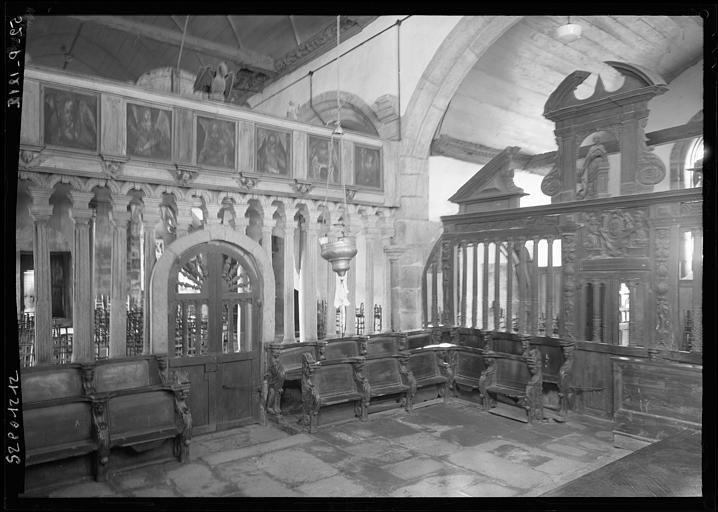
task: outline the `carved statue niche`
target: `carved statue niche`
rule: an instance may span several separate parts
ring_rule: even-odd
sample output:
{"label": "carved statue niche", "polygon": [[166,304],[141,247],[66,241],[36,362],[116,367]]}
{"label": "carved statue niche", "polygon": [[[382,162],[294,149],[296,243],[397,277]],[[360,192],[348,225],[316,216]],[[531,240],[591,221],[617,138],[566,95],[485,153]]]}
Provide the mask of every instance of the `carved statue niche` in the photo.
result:
{"label": "carved statue niche", "polygon": [[355,410],[357,416],[358,416],[362,422],[367,420],[371,391],[370,384],[368,378],[364,375],[365,363],[364,361],[352,362],[354,380],[357,384],[358,391],[362,397]]}
{"label": "carved statue niche", "polygon": [[527,411],[529,423],[536,421],[544,421],[543,404],[542,358],[541,351],[537,348],[533,348],[528,351],[527,360],[529,371],[531,375],[526,387],[526,400],[525,407]]}
{"label": "carved statue niche", "polygon": [[95,383],[94,379],[95,375],[95,370],[94,365],[84,365],[81,367],[82,375],[82,379],[83,393],[86,395],[91,395],[95,393]]}
{"label": "carved statue niche", "polygon": [[270,347],[270,358],[265,379],[267,388],[266,408],[268,412],[277,416],[281,416],[281,397],[285,380],[285,371],[280,363],[279,359],[281,351],[280,347]]}
{"label": "carved statue niche", "polygon": [[442,350],[439,354],[440,358],[439,363],[441,374],[447,378],[445,386],[442,390],[443,394],[442,395],[445,401],[446,400],[450,392],[452,396],[456,396],[455,381],[455,375],[458,358],[458,353],[454,350]]}
{"label": "carved statue niche", "polygon": [[316,428],[319,409],[319,395],[312,378],[315,366],[317,365],[311,353],[303,353],[301,389],[302,390],[303,422],[304,426],[307,427],[310,433],[314,432]]}
{"label": "carved statue niche", "polygon": [[168,361],[168,357],[162,355],[156,357],[159,373],[160,379],[162,384],[165,385],[169,384]]}
{"label": "carved statue niche", "polygon": [[595,134],[592,139],[593,144],[589,149],[584,159],[583,164],[577,172],[576,187],[576,199],[592,199],[607,194],[608,176],[610,168],[606,150],[604,146],[601,142],[601,138],[599,134]]}
{"label": "carved statue niche", "polygon": [[105,481],[107,477],[107,473],[110,450],[110,446],[109,431],[106,413],[107,409],[104,401],[94,401],[92,404],[92,415],[95,438],[98,448],[96,456],[96,473],[98,481]]}
{"label": "carved statue niche", "polygon": [[399,359],[399,365],[400,373],[402,377],[402,381],[408,384],[410,388],[406,396],[404,405],[405,411],[409,413],[413,411],[414,398],[417,390],[417,383],[412,371],[409,368],[409,356],[401,356]]}
{"label": "carved statue niche", "polygon": [[190,409],[187,403],[190,393],[190,383],[185,381],[175,390],[175,420],[178,426],[179,433],[175,441],[175,455],[179,456],[180,462],[186,462],[189,458],[189,446],[191,442],[192,434],[192,419]]}

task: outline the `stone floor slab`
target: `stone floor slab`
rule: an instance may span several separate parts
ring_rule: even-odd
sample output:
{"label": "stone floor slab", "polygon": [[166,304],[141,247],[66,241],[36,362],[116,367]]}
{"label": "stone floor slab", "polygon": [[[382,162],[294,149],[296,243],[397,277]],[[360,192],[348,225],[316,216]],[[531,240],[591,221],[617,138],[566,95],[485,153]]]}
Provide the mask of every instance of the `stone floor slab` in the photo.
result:
{"label": "stone floor slab", "polygon": [[483,475],[492,479],[500,480],[513,487],[527,489],[538,485],[550,479],[548,475],[535,470],[523,465],[510,462],[497,456],[478,449],[475,448],[449,455],[448,460],[452,463]]}
{"label": "stone floor slab", "polygon": [[371,496],[371,492],[361,485],[342,475],[336,475],[320,481],[306,484],[299,486],[296,490],[307,496],[314,497],[348,497]]}
{"label": "stone floor slab", "polygon": [[566,444],[550,443],[545,445],[545,449],[573,457],[581,458],[586,456],[587,452],[585,450]]}
{"label": "stone floor slab", "polygon": [[479,498],[482,497],[510,497],[519,495],[522,491],[521,490],[493,483],[479,483],[479,484],[460,490],[464,493],[470,496]]}
{"label": "stone floor slab", "polygon": [[258,458],[257,466],[281,482],[290,486],[299,485],[305,483],[327,478],[338,473],[338,469],[309,454],[302,450],[294,449],[288,449],[269,453]]}
{"label": "stone floor slab", "polygon": [[284,484],[262,472],[249,474],[236,475],[234,481],[241,494],[250,497],[297,497],[304,495],[300,492],[296,491]]}
{"label": "stone floor slab", "polygon": [[168,487],[147,487],[149,488],[136,489],[131,492],[131,495],[135,497],[181,497],[172,488]]}
{"label": "stone floor slab", "polygon": [[395,475],[406,480],[410,480],[422,476],[430,474],[443,468],[444,464],[440,461],[435,460],[427,457],[417,457],[384,467],[386,470]]}
{"label": "stone floor slab", "polygon": [[376,495],[381,496],[398,487],[406,485],[406,480],[391,473],[385,469],[377,465],[374,461],[353,456],[336,464],[343,474],[358,481],[364,482],[375,491]]}
{"label": "stone floor slab", "polygon": [[390,495],[393,497],[467,497],[468,495],[462,491],[462,489],[473,484],[475,480],[475,476],[470,474],[462,473],[454,473],[456,474],[443,475],[426,478],[414,484],[399,488]]}
{"label": "stone floor slab", "polygon": [[416,452],[433,457],[441,457],[456,452],[458,448],[457,444],[452,443],[436,436],[421,432],[410,435],[396,438],[395,442],[400,444]]}
{"label": "stone floor slab", "polygon": [[73,498],[112,497],[117,495],[106,482],[86,482],[68,486],[48,494],[50,498]]}
{"label": "stone floor slab", "polygon": [[276,440],[268,443],[264,443],[225,452],[217,453],[203,457],[204,461],[211,466],[213,466],[234,460],[253,456],[298,445],[309,442],[313,439],[306,434],[298,434],[296,435]]}
{"label": "stone floor slab", "polygon": [[491,453],[512,462],[520,464],[524,464],[534,468],[552,460],[551,457],[535,452],[532,448],[527,449],[521,446],[517,446],[516,444],[506,443],[488,451]]}
{"label": "stone floor slab", "polygon": [[190,463],[168,473],[168,477],[172,482],[177,490],[181,495],[189,497],[198,496],[221,496],[236,490],[231,484],[221,479],[217,474],[213,474],[211,470],[205,465],[194,463]]}

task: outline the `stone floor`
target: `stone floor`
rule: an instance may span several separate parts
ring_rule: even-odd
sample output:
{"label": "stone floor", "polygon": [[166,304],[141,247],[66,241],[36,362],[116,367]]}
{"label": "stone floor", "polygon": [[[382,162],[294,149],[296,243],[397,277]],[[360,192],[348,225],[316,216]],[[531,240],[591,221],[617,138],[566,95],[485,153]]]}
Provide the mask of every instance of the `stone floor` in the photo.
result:
{"label": "stone floor", "polygon": [[252,426],[193,438],[190,463],[170,462],[112,474],[106,483],[88,481],[34,495],[48,497],[241,497],[245,496],[374,497],[460,497],[539,496],[631,452],[612,446],[611,424],[585,417],[572,417],[565,423],[549,422],[532,426],[483,412],[473,404],[453,400],[446,404],[436,404],[416,409],[411,415],[399,409],[371,415],[368,422],[353,421],[322,427],[314,434],[303,433],[291,435],[275,427]]}

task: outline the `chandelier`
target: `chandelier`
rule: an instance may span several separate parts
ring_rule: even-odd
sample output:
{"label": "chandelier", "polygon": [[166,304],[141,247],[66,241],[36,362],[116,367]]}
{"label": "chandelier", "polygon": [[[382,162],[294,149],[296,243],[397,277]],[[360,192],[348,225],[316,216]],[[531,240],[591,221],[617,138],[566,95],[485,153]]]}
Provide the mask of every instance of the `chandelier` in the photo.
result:
{"label": "chandelier", "polygon": [[[321,256],[331,264],[333,270],[340,279],[340,286],[336,289],[335,307],[349,306],[348,293],[345,280],[346,272],[350,269],[351,261],[357,253],[356,241],[355,237],[351,235],[346,218],[348,213],[346,198],[346,190],[342,176],[338,173],[343,192],[344,210],[336,223],[330,229],[327,222],[327,210],[326,205],[329,186],[329,181],[334,165],[334,140],[341,140],[343,133],[341,125],[340,78],[340,55],[337,55],[336,67],[337,71],[337,87],[336,91],[337,111],[336,125],[330,137],[329,146],[329,166],[325,191],[323,220],[324,228],[324,233],[319,239],[321,251]],[[337,16],[337,50],[340,43],[340,16]]]}

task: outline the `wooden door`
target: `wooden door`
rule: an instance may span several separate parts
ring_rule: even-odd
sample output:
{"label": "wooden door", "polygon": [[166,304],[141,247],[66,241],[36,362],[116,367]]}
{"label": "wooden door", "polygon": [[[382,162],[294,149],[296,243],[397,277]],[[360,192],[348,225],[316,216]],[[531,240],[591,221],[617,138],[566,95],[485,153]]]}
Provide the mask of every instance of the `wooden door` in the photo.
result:
{"label": "wooden door", "polygon": [[222,242],[210,242],[195,247],[183,254],[173,268],[170,279],[169,296],[169,311],[171,331],[174,335],[174,356],[171,363],[172,368],[181,368],[188,373],[191,381],[190,407],[193,418],[193,433],[198,434],[220,430],[258,421],[259,405],[261,332],[260,285],[257,273],[247,257],[237,248]]}

